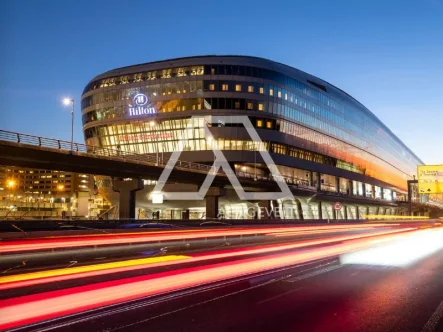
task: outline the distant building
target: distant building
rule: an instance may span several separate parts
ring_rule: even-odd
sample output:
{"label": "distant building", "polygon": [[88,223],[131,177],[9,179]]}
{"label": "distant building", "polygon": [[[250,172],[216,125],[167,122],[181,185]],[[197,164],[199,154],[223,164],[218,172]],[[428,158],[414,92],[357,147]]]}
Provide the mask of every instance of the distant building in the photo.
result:
{"label": "distant building", "polygon": [[94,180],[92,175],[57,171],[24,168],[5,166],[0,166],[0,218],[6,217],[11,218],[58,218],[62,217],[89,218],[95,218],[102,212],[110,208],[109,203],[94,191]]}

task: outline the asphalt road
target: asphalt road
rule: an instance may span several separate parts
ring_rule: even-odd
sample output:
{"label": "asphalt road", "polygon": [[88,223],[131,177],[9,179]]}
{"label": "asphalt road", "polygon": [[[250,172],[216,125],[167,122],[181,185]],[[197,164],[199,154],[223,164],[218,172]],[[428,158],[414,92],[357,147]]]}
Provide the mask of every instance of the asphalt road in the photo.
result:
{"label": "asphalt road", "polygon": [[[182,253],[190,256],[182,260],[142,266],[135,269],[119,266],[117,270],[93,270],[93,274],[73,274],[65,273],[54,276],[40,275],[27,286],[0,279],[0,324],[15,321],[20,322],[20,330],[95,331],[280,331],[443,331],[443,229],[438,228],[374,236],[368,231],[338,233],[332,231],[313,237],[284,237],[279,241],[262,245],[252,244],[228,248],[213,248]],[[47,268],[33,268],[6,272],[9,277],[19,277],[44,272]],[[89,262],[79,268],[95,267],[94,262]],[[118,265],[135,256],[115,261]],[[60,312],[65,314],[52,315],[52,307]]]}
{"label": "asphalt road", "polygon": [[217,287],[207,291],[187,296],[180,296],[130,310],[77,323],[60,328],[61,331],[78,331],[84,329],[99,331],[337,331],[341,332],[346,331],[443,331],[443,324],[441,319],[443,308],[443,250],[408,268],[350,265],[340,265],[338,260],[331,259],[300,266],[264,277],[251,279]]}

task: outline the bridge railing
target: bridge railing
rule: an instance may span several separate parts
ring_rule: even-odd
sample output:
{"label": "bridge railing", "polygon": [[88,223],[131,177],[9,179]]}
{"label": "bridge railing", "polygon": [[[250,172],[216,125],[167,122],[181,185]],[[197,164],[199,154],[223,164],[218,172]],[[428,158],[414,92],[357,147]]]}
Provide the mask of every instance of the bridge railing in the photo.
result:
{"label": "bridge railing", "polygon": [[[137,161],[150,163],[165,166],[164,160],[163,160],[151,154],[145,154],[143,155],[129,152],[118,149],[99,147],[67,141],[56,139],[37,136],[13,132],[4,130],[0,130],[0,141],[6,141],[16,143],[20,143],[35,146],[59,149],[59,150],[86,153],[94,155],[110,157],[124,161]],[[252,179],[260,181],[267,181],[286,182],[290,184],[299,184],[300,181],[294,178],[282,176],[264,175],[240,171],[229,170],[227,174],[225,170],[220,168],[216,173],[218,175],[227,176],[228,174],[239,177]],[[198,171],[203,171],[208,172],[212,170],[212,165],[202,164],[186,161],[177,160],[175,167]]]}
{"label": "bridge railing", "polygon": [[31,145],[36,146],[59,149],[65,151],[70,151],[86,153],[103,156],[115,157],[120,158],[136,160],[151,161],[155,162],[154,157],[147,155],[139,155],[128,152],[115,149],[99,147],[83,144],[56,139],[37,136],[0,130],[0,140]]}

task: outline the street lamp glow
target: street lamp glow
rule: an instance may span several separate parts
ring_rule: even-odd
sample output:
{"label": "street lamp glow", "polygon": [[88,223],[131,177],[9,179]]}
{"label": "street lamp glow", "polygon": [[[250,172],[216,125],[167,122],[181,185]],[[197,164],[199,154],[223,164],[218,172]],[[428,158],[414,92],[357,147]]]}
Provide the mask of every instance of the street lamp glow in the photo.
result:
{"label": "street lamp glow", "polygon": [[60,184],[57,186],[58,191],[59,190],[60,191],[64,189],[64,185]]}
{"label": "street lamp glow", "polygon": [[74,99],[68,98],[67,97],[63,99],[63,104],[67,106],[70,105],[72,105],[71,114],[71,151],[73,151],[74,142],[73,144],[74,138]]}
{"label": "street lamp glow", "polygon": [[11,188],[15,187],[16,183],[13,179],[11,179],[7,181],[7,187]]}

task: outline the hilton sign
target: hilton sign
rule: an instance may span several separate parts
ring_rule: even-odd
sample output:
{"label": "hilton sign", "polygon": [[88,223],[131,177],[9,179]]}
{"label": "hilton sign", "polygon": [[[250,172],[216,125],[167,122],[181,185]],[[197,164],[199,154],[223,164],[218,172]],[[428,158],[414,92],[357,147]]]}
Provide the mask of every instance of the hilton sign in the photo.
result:
{"label": "hilton sign", "polygon": [[139,94],[141,93],[134,95],[133,101],[133,105],[129,105],[128,112],[129,116],[146,115],[150,115],[157,114],[157,112],[155,108],[150,104],[148,97],[144,94]]}

